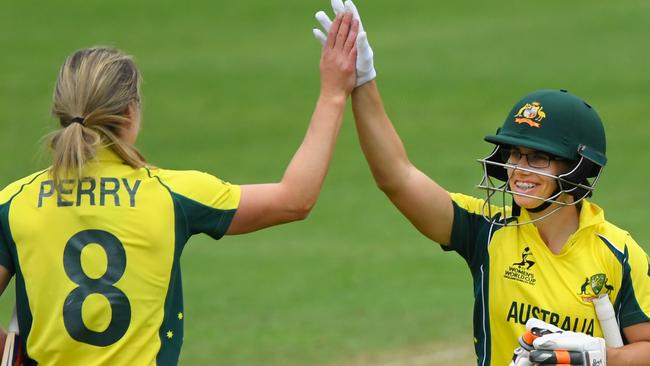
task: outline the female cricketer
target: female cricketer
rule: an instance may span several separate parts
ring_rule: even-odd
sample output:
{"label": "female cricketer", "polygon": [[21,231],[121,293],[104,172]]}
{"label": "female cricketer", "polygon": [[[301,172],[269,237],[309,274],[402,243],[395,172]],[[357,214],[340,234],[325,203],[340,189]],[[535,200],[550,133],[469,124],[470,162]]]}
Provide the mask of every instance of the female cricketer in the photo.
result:
{"label": "female cricketer", "polygon": [[226,234],[240,234],[305,218],[316,201],[328,167],[343,116],[347,98],[354,86],[357,22],[348,14],[341,14],[332,25],[330,40],[321,55],[321,90],[307,133],[279,183],[237,186],[202,172],[159,169],[149,165],[135,147],[140,125],[140,74],[132,58],[113,48],[92,48],[79,50],[67,58],[60,70],[54,91],[52,111],[62,126],[48,139],[54,158],[51,167],[14,182],[0,192],[0,289],[4,290],[11,277],[15,275],[18,322],[26,354],[25,365],[177,365],[183,338],[184,318],[179,260],[186,242],[194,234],[205,233],[217,240]]}
{"label": "female cricketer", "polygon": [[[455,251],[465,259],[472,273],[474,286],[474,338],[478,365],[504,366],[511,362],[517,365],[543,364],[610,365],[650,365],[650,263],[647,255],[628,233],[605,220],[603,210],[588,199],[606,162],[605,133],[599,116],[589,104],[564,90],[540,90],[525,96],[514,105],[498,132],[484,139],[496,146],[491,154],[481,161],[484,169],[483,181],[478,185],[487,192],[487,199],[480,199],[457,193],[450,193],[411,164],[401,141],[384,109],[375,80],[373,53],[362,25],[360,25],[357,66],[357,87],[352,93],[352,103],[360,143],[377,185],[422,234],[441,245],[445,251]],[[601,326],[592,301],[607,296],[613,305],[625,346],[618,348],[606,347]],[[523,352],[512,355],[527,324],[538,338]],[[335,14],[351,8],[358,20],[358,11],[351,1],[332,0]],[[326,30],[330,28],[330,21],[323,11],[315,16]],[[494,200],[501,197],[512,197],[512,205],[497,205]],[[317,39],[323,42],[329,39],[321,30],[314,30]]]}

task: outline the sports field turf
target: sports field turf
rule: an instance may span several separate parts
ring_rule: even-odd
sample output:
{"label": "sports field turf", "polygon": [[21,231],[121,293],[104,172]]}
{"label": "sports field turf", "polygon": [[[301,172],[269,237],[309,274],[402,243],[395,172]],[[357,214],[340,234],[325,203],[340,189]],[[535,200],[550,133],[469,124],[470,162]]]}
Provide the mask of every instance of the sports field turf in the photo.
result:
{"label": "sports field turf", "polygon": [[[2,186],[48,164],[37,156],[39,138],[56,125],[49,115],[52,88],[59,65],[74,49],[96,45],[113,45],[134,55],[144,74],[144,126],[138,145],[151,162],[161,167],[204,170],[237,184],[277,181],[301,140],[318,93],[318,45],[311,35],[316,10],[329,7],[327,1],[79,1],[7,1],[0,4],[0,171]],[[471,347],[472,292],[469,272],[459,256],[446,254],[411,227],[375,186],[359,149],[351,117],[348,113],[319,204],[306,221],[215,242],[202,235],[191,240],[183,256],[186,321],[185,345],[181,357],[181,365],[272,366],[344,365],[356,359],[382,354],[400,355],[438,344]],[[357,0],[374,51],[379,85],[389,112],[414,164],[448,189],[473,194],[482,171],[474,159],[486,155],[492,147],[481,139],[496,130],[515,101],[532,89],[565,88],[585,98],[600,112],[608,135],[608,163],[593,200],[605,207],[608,219],[630,231],[646,250],[650,250],[650,227],[647,223],[650,125],[647,110],[650,99],[649,1],[594,2],[590,1],[414,1]],[[0,302],[1,320],[8,320],[13,294],[10,288]]]}

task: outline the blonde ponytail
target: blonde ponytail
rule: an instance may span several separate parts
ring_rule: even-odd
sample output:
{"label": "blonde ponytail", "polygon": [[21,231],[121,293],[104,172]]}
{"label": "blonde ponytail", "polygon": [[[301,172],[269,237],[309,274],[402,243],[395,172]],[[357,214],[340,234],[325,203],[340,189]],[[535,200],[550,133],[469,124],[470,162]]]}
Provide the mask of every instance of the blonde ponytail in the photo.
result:
{"label": "blonde ponytail", "polygon": [[140,108],[140,74],[132,58],[113,48],[96,47],[79,50],[67,58],[60,70],[54,91],[52,113],[59,120],[61,127],[49,135],[48,144],[53,154],[51,174],[56,186],[64,178],[82,178],[85,164],[96,157],[97,150],[101,147],[109,147],[131,166],[137,168],[145,166],[147,162],[136,148],[122,138],[134,122],[127,114],[130,105]]}

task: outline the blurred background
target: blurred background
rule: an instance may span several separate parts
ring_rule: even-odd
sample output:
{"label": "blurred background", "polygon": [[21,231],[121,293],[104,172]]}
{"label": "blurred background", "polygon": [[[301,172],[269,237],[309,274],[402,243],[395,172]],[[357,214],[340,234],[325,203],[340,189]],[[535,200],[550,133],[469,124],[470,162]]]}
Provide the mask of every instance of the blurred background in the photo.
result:
{"label": "blurred background", "polygon": [[[376,188],[358,145],[349,110],[319,203],[306,221],[216,242],[203,235],[193,238],[186,248],[182,262],[185,289],[186,333],[180,365],[275,366],[463,365],[472,363],[472,291],[470,274],[463,260],[421,236]],[[98,45],[115,46],[135,56],[144,77],[143,129],[137,144],[151,163],[165,168],[202,170],[238,184],[278,181],[304,134],[319,92],[319,45],[311,35],[316,10],[331,11],[328,1],[169,1],[8,0],[0,4],[0,157],[0,182],[2,186],[48,165],[47,153],[39,154],[41,137],[58,125],[49,115],[52,90],[60,63],[76,49]],[[606,209],[606,218],[629,231],[646,250],[650,250],[650,228],[647,217],[650,149],[648,51],[650,3],[646,1],[599,2],[587,1],[424,1],[356,0],[375,55],[378,82],[387,109],[413,161],[422,170],[450,191],[481,195],[475,187],[482,173],[476,159],[489,153],[492,147],[481,139],[498,128],[514,102],[530,91],[542,88],[564,88],[584,98],[599,111],[607,129],[609,161],[593,199]],[[13,300],[13,287],[0,298],[0,319],[6,325]]]}

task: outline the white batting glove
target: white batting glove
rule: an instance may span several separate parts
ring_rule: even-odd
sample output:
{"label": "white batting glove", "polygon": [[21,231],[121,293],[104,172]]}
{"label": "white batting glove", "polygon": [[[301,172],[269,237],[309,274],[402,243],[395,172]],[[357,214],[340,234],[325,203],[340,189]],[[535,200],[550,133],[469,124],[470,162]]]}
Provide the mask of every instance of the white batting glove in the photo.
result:
{"label": "white batting glove", "polygon": [[530,318],[526,324],[526,331],[523,335],[519,337],[518,342],[520,346],[514,350],[512,360],[509,366],[532,366],[533,364],[530,359],[530,351],[534,350],[533,344],[534,340],[546,334],[563,331],[561,329],[551,324],[547,323],[535,318]]}
{"label": "white batting glove", "polygon": [[526,323],[526,330],[531,331],[538,330],[537,332],[539,336],[549,333],[563,332],[562,329],[552,324],[548,323],[536,318],[530,318]]}
{"label": "white batting glove", "polygon": [[530,352],[530,360],[535,364],[566,364],[592,366],[606,366],[606,346],[604,338],[593,337],[583,333],[565,331],[561,333],[554,333],[543,336],[535,340],[533,343],[535,350]]}
{"label": "white batting glove", "polygon": [[[369,44],[366,33],[363,27],[358,10],[351,0],[346,0],[344,4],[342,0],[332,0],[331,3],[335,15],[348,11],[353,13],[353,18],[359,22],[359,32],[357,38],[356,82],[355,86],[357,87],[376,78],[376,73],[373,60],[374,54],[372,49]],[[316,39],[323,45],[326,43],[327,37],[326,33],[330,30],[332,22],[324,11],[319,11],[314,15],[325,31],[318,29],[313,29],[313,33]]]}

